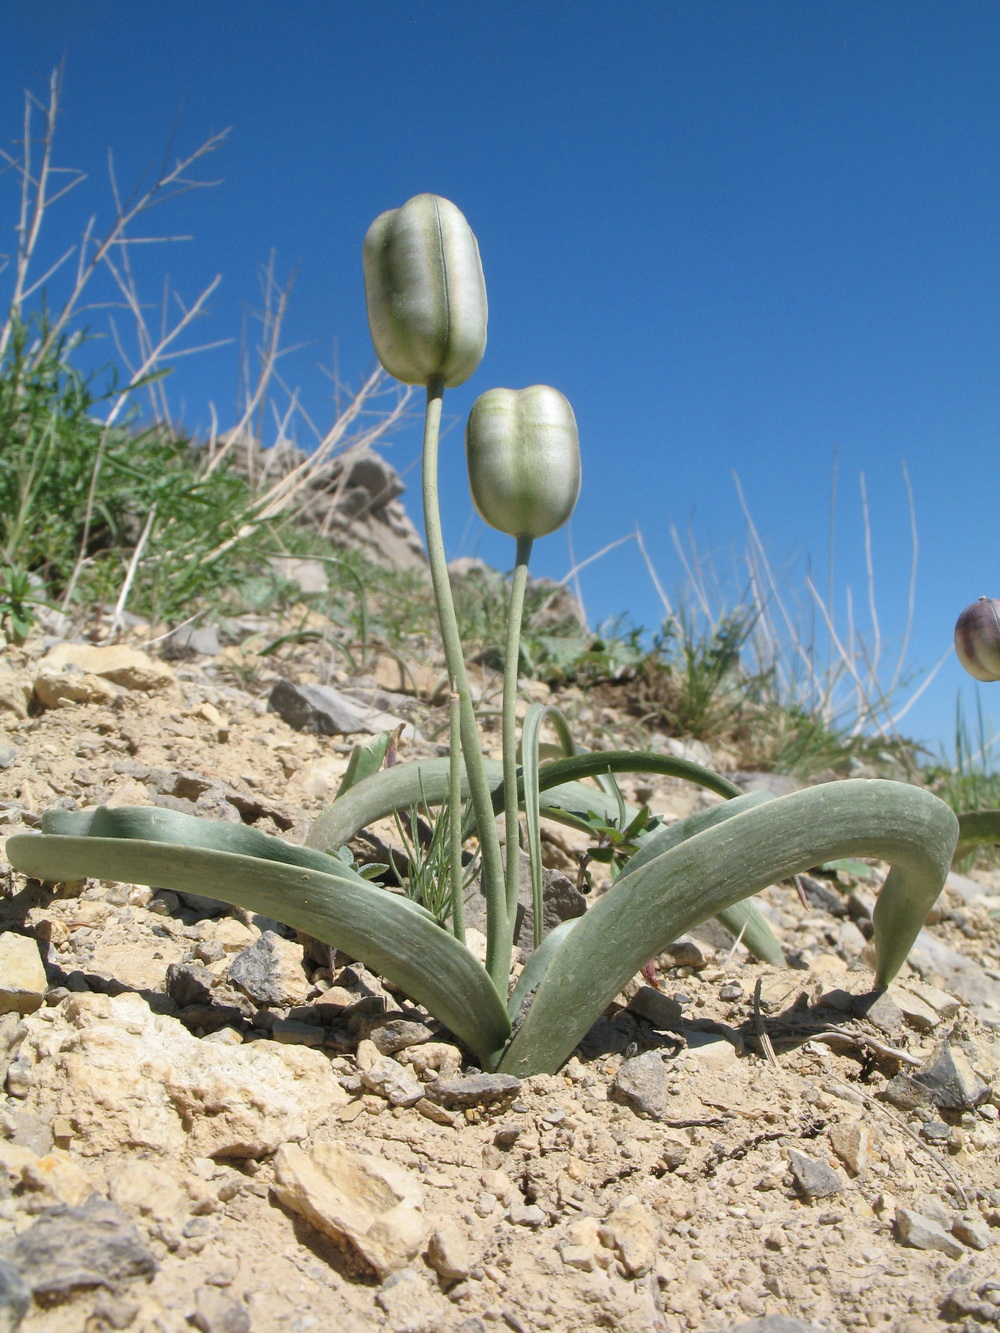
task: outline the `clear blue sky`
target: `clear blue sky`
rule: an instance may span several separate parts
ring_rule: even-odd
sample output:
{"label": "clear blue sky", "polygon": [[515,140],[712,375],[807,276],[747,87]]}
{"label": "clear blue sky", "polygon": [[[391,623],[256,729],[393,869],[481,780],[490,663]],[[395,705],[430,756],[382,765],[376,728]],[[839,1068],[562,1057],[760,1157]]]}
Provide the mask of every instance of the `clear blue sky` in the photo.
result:
{"label": "clear blue sky", "polygon": [[[745,541],[733,470],[792,601],[803,600],[806,557],[825,592],[831,473],[839,453],[836,553],[837,616],[843,626],[847,584],[863,624],[866,593],[857,477],[867,474],[879,620],[887,642],[902,631],[910,550],[902,460],[912,478],[921,548],[911,665],[927,670],[948,647],[957,611],[981,593],[1000,595],[998,552],[1000,9],[994,0],[689,0],[504,0],[212,0],[1,0],[0,135],[8,145],[19,133],[23,88],[42,94],[53,65],[66,61],[58,160],[91,173],[52,228],[52,253],[94,207],[107,220],[106,150],[126,186],[158,159],[175,120],[178,150],[230,125],[233,136],[206,168],[222,185],[172,203],[155,224],[194,235],[186,245],[143,255],[154,288],[165,271],[188,300],[218,272],[225,279],[199,338],[232,337],[257,297],[257,268],[274,249],[280,274],[297,273],[287,337],[309,345],[284,367],[317,417],[327,414],[328,385],[314,368],[338,350],[342,374],[356,379],[371,361],[360,267],[360,242],[373,216],[425,189],[452,198],[480,238],[490,302],[489,348],[479,372],[445,404],[461,420],[480,391],[549,382],[569,396],[580,422],[585,485],[572,530],[578,560],[639,526],[668,592],[684,582],[668,527],[691,525],[699,549],[726,570]],[[659,603],[633,545],[587,569],[582,586],[592,621],[624,612],[647,627],[659,624]],[[207,427],[209,399],[231,420],[237,357],[231,346],[179,364],[175,397],[193,431]],[[500,567],[510,562],[509,546],[471,517],[458,429],[445,444],[446,536],[453,554],[478,552]],[[951,660],[903,727],[935,743],[950,736],[957,689],[1000,719],[1000,686],[975,686]],[[561,578],[570,565],[564,534],[538,544],[536,569]],[[1,185],[0,252],[12,243],[9,178]],[[417,455],[413,436],[402,434],[390,455],[402,469]]]}

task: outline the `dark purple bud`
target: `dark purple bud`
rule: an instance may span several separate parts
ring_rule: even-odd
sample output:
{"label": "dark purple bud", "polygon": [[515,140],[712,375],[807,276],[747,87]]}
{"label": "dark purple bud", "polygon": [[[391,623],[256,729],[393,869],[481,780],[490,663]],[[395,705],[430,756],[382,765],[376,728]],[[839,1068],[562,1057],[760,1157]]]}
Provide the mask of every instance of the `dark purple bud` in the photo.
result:
{"label": "dark purple bud", "polygon": [[955,629],[955,646],[957,655],[964,668],[977,680],[988,682],[1000,680],[1000,599],[993,599],[983,596],[966,608],[959,617]]}

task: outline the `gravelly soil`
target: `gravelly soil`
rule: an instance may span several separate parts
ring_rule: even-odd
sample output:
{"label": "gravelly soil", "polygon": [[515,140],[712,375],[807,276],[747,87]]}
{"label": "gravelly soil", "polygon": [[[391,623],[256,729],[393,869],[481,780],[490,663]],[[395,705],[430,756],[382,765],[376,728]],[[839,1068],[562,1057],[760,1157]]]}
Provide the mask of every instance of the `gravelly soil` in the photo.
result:
{"label": "gravelly soil", "polygon": [[[1000,1323],[1000,1058],[994,1015],[1000,1015],[1000,878],[954,879],[933,917],[925,944],[895,988],[897,1004],[871,1008],[865,919],[885,867],[872,866],[865,877],[835,871],[768,890],[762,901],[795,967],[764,967],[712,929],[655,962],[654,985],[619,998],[560,1074],[530,1078],[499,1100],[449,1108],[430,1098],[395,1107],[365,1075],[379,1054],[370,1041],[387,1020],[427,1017],[345,960],[317,955],[278,926],[233,910],[221,915],[147,888],[94,882],[42,887],[7,869],[0,930],[37,940],[47,968],[45,999],[23,1021],[7,1014],[10,1070],[0,1114],[0,1257],[27,1271],[16,1242],[53,1209],[83,1207],[91,1194],[111,1199],[141,1271],[104,1272],[35,1297],[19,1325],[5,1323],[0,1293],[0,1325],[29,1333],[107,1330],[352,1330],[719,1329],[765,1315],[788,1315],[834,1331],[888,1327],[903,1333],[942,1327],[985,1330]],[[341,740],[295,733],[264,706],[275,666],[247,649],[173,666],[171,677],[147,689],[116,685],[94,701],[49,707],[25,703],[44,643],[5,651],[0,694],[0,793],[9,835],[50,805],[159,804],[245,822],[296,841],[335,792],[349,749]],[[316,1230],[281,1187],[282,1142],[314,1154],[331,1144],[399,1166],[419,1193],[420,1248],[380,1276],[353,1245]],[[268,1104],[236,1150],[227,1135],[240,1108],[197,1087],[185,1111],[166,1065],[206,1049],[275,1055],[276,1078],[298,1079],[300,1105]],[[907,1103],[900,1082],[934,1064],[954,1052],[973,1089],[968,1108]],[[256,1003],[227,972],[233,960],[262,936],[271,929],[279,998]],[[396,1050],[396,1064],[430,1083],[460,1056],[432,1023],[432,1042]],[[649,804],[668,819],[711,799],[661,779]],[[392,694],[374,700],[432,733],[442,710]],[[110,1062],[104,1090],[94,1064],[127,1039],[151,1044],[134,1070]],[[176,965],[207,968],[210,995],[196,1006],[177,988]],[[552,863],[568,870],[582,842],[554,827],[546,843]],[[293,680],[322,679],[323,662],[304,651],[276,669]],[[415,741],[400,757],[439,752],[435,743]],[[329,1079],[327,1102],[303,1089]]]}

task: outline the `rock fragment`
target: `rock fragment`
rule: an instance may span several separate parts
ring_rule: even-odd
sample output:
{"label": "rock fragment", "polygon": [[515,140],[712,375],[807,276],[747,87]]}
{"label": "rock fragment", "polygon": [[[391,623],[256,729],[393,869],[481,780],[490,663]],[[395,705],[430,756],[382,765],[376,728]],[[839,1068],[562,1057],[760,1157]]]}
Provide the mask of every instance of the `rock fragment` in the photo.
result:
{"label": "rock fragment", "polygon": [[424,1090],[426,1095],[435,1102],[448,1107],[469,1107],[505,1101],[515,1096],[521,1090],[521,1082],[514,1076],[503,1074],[477,1074],[445,1080],[438,1080],[427,1085]]}
{"label": "rock fragment", "polygon": [[166,664],[141,651],[120,645],[99,645],[65,642],[56,645],[47,652],[40,663],[41,669],[59,672],[68,670],[89,674],[131,691],[148,692],[162,690],[175,682],[174,672]]}
{"label": "rock fragment", "polygon": [[16,1267],[5,1259],[0,1258],[0,1333],[14,1333],[26,1314],[31,1302],[31,1290]]}
{"label": "rock fragment", "polygon": [[194,1005],[208,1005],[211,1001],[211,994],[216,978],[209,968],[193,963],[175,963],[168,966],[166,973],[166,991],[182,1008]]}
{"label": "rock fragment", "polygon": [[298,685],[282,678],[275,682],[268,700],[268,708],[275,712],[293,729],[319,735],[350,735],[358,733],[375,734],[404,727],[403,736],[411,739],[415,734],[412,725],[389,713],[369,708],[332,687],[306,684]]}
{"label": "rock fragment", "polygon": [[425,1097],[425,1087],[413,1075],[409,1070],[389,1056],[378,1056],[367,1069],[363,1071],[361,1076],[365,1086],[379,1095],[384,1097],[394,1106],[412,1106]]}
{"label": "rock fragment", "polygon": [[984,1251],[992,1246],[993,1240],[989,1228],[979,1213],[972,1211],[967,1211],[954,1220],[951,1227],[952,1233],[968,1248],[980,1251]]}
{"label": "rock fragment", "polygon": [[285,1007],[303,1002],[312,990],[303,970],[303,947],[286,940],[272,931],[265,931],[254,944],[238,953],[229,964],[228,980],[255,1004]]}
{"label": "rock fragment", "polygon": [[898,1236],[902,1243],[916,1249],[938,1251],[954,1259],[960,1258],[964,1252],[962,1244],[939,1223],[911,1209],[898,1208],[894,1217]]}
{"label": "rock fragment", "polygon": [[844,1190],[844,1182],[838,1172],[826,1163],[809,1157],[790,1148],[787,1153],[789,1164],[797,1186],[805,1197],[810,1200],[829,1197]]}
{"label": "rock fragment", "polygon": [[376,1024],[370,1025],[368,1035],[382,1055],[391,1056],[404,1049],[431,1041],[436,1033],[425,1024],[401,1019],[388,1019]]}
{"label": "rock fragment", "polygon": [[421,1187],[404,1168],[334,1143],[322,1143],[307,1154],[295,1144],[284,1144],[275,1157],[276,1192],[281,1202],[325,1234],[338,1241],[347,1241],[368,1265],[383,1279],[403,1268],[422,1251],[426,1234]]}
{"label": "rock fragment", "polygon": [[411,1268],[405,1268],[386,1279],[376,1297],[376,1302],[384,1313],[392,1333],[439,1333],[449,1315],[449,1306],[439,1293],[434,1292],[425,1279]]}
{"label": "rock fragment", "polygon": [[25,1015],[35,1012],[42,1004],[47,984],[45,970],[36,941],[30,937],[12,932],[3,932],[0,936],[0,1015],[11,1013]]}
{"label": "rock fragment", "polygon": [[990,1088],[975,1072],[963,1050],[956,1045],[944,1044],[937,1049],[931,1062],[913,1076],[913,1080],[928,1089],[932,1103],[938,1107],[954,1110],[971,1110],[987,1100],[990,1094]]}
{"label": "rock fragment", "polygon": [[866,1127],[859,1121],[850,1121],[832,1126],[829,1134],[831,1145],[838,1158],[843,1162],[852,1175],[865,1175],[869,1165],[870,1135]]}
{"label": "rock fragment", "polygon": [[64,1296],[79,1288],[110,1287],[126,1279],[152,1277],[158,1268],[153,1255],[144,1245],[137,1229],[125,1213],[115,1204],[94,1195],[79,1207],[58,1205],[42,1212],[33,1224],[2,1248],[0,1256],[18,1271],[36,1298],[48,1299]]}
{"label": "rock fragment", "polygon": [[449,1219],[442,1219],[434,1228],[429,1239],[426,1253],[427,1261],[446,1282],[458,1281],[467,1277],[476,1263],[469,1242],[454,1222]]}
{"label": "rock fragment", "polygon": [[251,1333],[250,1315],[245,1306],[214,1287],[206,1286],[198,1289],[195,1295],[195,1310],[188,1321],[201,1333]]}
{"label": "rock fragment", "polygon": [[657,1119],[667,1118],[670,1112],[671,1095],[668,1089],[670,1078],[662,1057],[657,1051],[647,1051],[642,1054],[623,1061],[613,1082],[610,1094],[613,1100],[623,1103],[638,1113]]}
{"label": "rock fragment", "polygon": [[625,1200],[611,1212],[599,1229],[599,1237],[603,1245],[615,1251],[616,1255],[630,1276],[636,1278],[642,1277],[649,1273],[655,1263],[659,1228],[655,1215],[633,1198]]}
{"label": "rock fragment", "polygon": [[653,987],[642,984],[628,1000],[628,1009],[651,1023],[655,1028],[670,1030],[681,1020],[683,1009],[679,1003]]}

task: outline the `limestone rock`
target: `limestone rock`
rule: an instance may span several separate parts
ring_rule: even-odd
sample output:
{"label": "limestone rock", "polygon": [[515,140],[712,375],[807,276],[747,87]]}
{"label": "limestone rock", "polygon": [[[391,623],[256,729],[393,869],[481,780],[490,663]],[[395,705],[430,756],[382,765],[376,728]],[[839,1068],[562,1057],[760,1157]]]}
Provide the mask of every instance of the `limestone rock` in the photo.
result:
{"label": "limestone rock", "polygon": [[378,1049],[383,1055],[392,1056],[405,1049],[428,1042],[434,1037],[434,1031],[425,1024],[396,1018],[381,1018],[368,1025],[368,1035]]}
{"label": "limestone rock", "polygon": [[643,1206],[635,1198],[628,1198],[612,1211],[598,1231],[601,1243],[614,1251],[629,1275],[636,1278],[642,1277],[649,1273],[655,1263],[659,1228],[655,1215],[651,1209]]}
{"label": "limestone rock", "polygon": [[65,642],[56,645],[47,652],[40,665],[43,671],[63,672],[68,669],[89,674],[130,691],[151,692],[167,688],[175,682],[174,674],[169,666],[141,651],[119,645],[100,646],[80,643]]}
{"label": "limestone rock", "polygon": [[32,1015],[22,1051],[34,1062],[46,1058],[46,1089],[33,1092],[73,1124],[76,1150],[87,1156],[126,1146],[171,1158],[184,1156],[256,1158],[275,1151],[281,1143],[300,1138],[348,1098],[321,1052],[263,1041],[237,1046],[198,1041],[177,1019],[152,1013],[143,998],[127,992],[115,997],[88,994],[70,995],[53,1020],[42,1023]]}
{"label": "limestone rock", "polygon": [[23,671],[0,667],[0,713],[9,712],[22,719],[27,718],[32,689],[30,677]]}
{"label": "limestone rock", "polygon": [[974,1250],[983,1251],[991,1247],[993,1243],[993,1239],[990,1228],[985,1222],[980,1214],[970,1210],[954,1220],[951,1226],[952,1233],[967,1247]]}
{"label": "limestone rock", "polygon": [[404,1168],[331,1142],[319,1144],[308,1154],[295,1144],[283,1144],[275,1158],[276,1193],[282,1203],[332,1239],[348,1242],[382,1279],[403,1268],[422,1251],[425,1240],[422,1188]]}
{"label": "limestone rock", "polygon": [[424,1087],[409,1070],[389,1056],[379,1055],[362,1074],[362,1079],[366,1087],[384,1097],[394,1106],[413,1106],[423,1097],[425,1092]]}
{"label": "limestone rock", "polygon": [[427,1086],[426,1093],[428,1097],[442,1105],[454,1107],[458,1106],[465,1107],[505,1101],[512,1098],[520,1091],[521,1083],[516,1077],[505,1074],[476,1074],[445,1080],[439,1080]]}
{"label": "limestone rock", "polygon": [[151,1234],[172,1248],[176,1249],[188,1210],[187,1196],[175,1176],[149,1160],[136,1159],[126,1163],[112,1173],[109,1184],[111,1200],[132,1216],[143,1220]]}
{"label": "limestone rock", "polygon": [[429,1239],[426,1253],[427,1261],[447,1283],[466,1278],[476,1263],[470,1244],[455,1222],[449,1219],[441,1219],[434,1227]]}
{"label": "limestone rock", "polygon": [[249,1312],[244,1305],[214,1287],[207,1286],[199,1288],[195,1295],[195,1311],[190,1317],[190,1323],[201,1333],[251,1333],[251,1322]]}
{"label": "limestone rock", "polygon": [[658,1029],[672,1029],[682,1018],[682,1006],[675,1000],[651,986],[643,984],[637,987],[628,999],[629,1010],[644,1018]]}
{"label": "limestone rock", "polygon": [[36,941],[30,937],[12,932],[3,932],[0,936],[0,1014],[16,1013],[24,1015],[32,1013],[41,1006],[47,984],[45,971]]}
{"label": "limestone rock", "polygon": [[425,1279],[412,1269],[405,1268],[391,1276],[384,1282],[376,1298],[377,1304],[384,1311],[392,1333],[439,1333],[449,1315],[449,1304],[430,1287]]}
{"label": "limestone rock", "polygon": [[865,1175],[869,1165],[870,1135],[866,1127],[857,1120],[833,1125],[829,1133],[832,1149],[853,1175]]}
{"label": "limestone rock", "polygon": [[86,673],[71,667],[60,669],[43,665],[34,679],[33,691],[36,698],[45,708],[57,708],[79,703],[84,704],[106,704],[113,701],[118,692],[111,684],[92,673]]}

